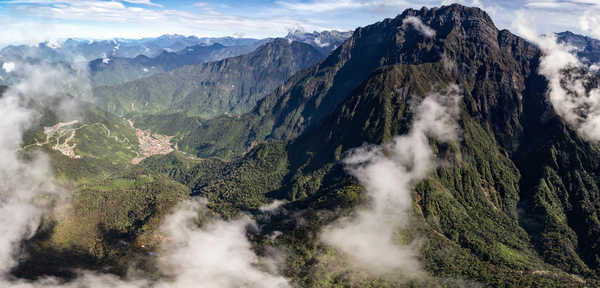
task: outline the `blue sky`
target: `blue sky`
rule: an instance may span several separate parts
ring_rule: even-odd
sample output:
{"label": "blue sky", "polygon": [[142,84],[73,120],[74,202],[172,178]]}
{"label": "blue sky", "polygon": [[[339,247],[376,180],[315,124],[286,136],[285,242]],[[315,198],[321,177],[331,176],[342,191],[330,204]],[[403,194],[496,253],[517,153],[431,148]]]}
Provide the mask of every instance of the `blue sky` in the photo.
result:
{"label": "blue sky", "polygon": [[283,36],[290,30],[303,29],[308,31],[329,29],[350,30],[401,14],[404,9],[437,6],[456,2],[485,9],[492,17],[500,28],[509,28],[519,12],[525,14],[539,34],[568,30],[600,38],[600,0],[461,0],[457,1],[445,0],[260,0],[203,1],[187,0],[170,1],[164,0],[0,0],[0,24],[3,28],[0,34],[0,44],[17,43],[35,43],[47,40],[73,37],[97,39],[150,37],[173,33],[211,37],[222,36],[266,37]]}

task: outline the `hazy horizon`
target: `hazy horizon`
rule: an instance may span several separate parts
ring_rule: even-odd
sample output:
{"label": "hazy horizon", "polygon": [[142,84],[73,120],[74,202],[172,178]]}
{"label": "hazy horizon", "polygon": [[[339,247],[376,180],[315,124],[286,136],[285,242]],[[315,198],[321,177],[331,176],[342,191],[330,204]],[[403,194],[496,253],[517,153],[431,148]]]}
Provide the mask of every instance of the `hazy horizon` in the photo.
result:
{"label": "hazy horizon", "polygon": [[167,34],[203,37],[218,37],[257,38],[284,37],[288,32],[300,29],[308,32],[329,30],[348,31],[396,16],[408,8],[434,7],[455,3],[482,8],[490,15],[500,29],[509,29],[519,13],[526,14],[540,33],[569,31],[600,39],[600,31],[596,28],[600,22],[600,2],[592,0],[521,0],[517,1],[465,0],[402,0],[384,1],[380,0],[302,1],[289,0],[245,1],[199,1],[179,0],[175,1],[153,0],[87,0],[83,1],[67,0],[6,0],[0,2],[1,22],[5,28],[0,34],[0,46],[15,44],[35,44],[47,41],[59,41],[71,38],[102,40],[152,38]]}

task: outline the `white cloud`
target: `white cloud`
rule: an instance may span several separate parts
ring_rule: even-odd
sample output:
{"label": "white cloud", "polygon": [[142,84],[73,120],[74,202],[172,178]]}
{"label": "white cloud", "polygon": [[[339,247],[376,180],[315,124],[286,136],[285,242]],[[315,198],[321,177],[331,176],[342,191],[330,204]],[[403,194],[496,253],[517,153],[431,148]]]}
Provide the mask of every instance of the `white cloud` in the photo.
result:
{"label": "white cloud", "polygon": [[365,2],[360,1],[350,0],[328,0],[324,1],[304,2],[290,2],[282,1],[276,2],[284,7],[288,9],[299,11],[310,12],[325,12],[334,10],[345,9],[351,9],[365,7],[370,4]]}
{"label": "white cloud", "polygon": [[561,117],[581,136],[585,139],[596,142],[600,141],[600,87],[588,87],[590,83],[586,81],[590,76],[590,67],[585,67],[573,52],[573,48],[556,42],[555,34],[541,36],[531,27],[524,13],[520,13],[512,26],[527,39],[537,44],[544,54],[541,60],[539,71],[548,81],[548,97],[556,113]]}
{"label": "white cloud", "polygon": [[540,1],[538,2],[530,2],[526,4],[527,7],[538,8],[557,8],[562,9],[569,8],[573,8],[573,5],[570,3],[562,2],[544,1]]}
{"label": "white cloud", "polygon": [[50,99],[56,99],[56,91],[64,91],[64,84],[71,85],[71,81],[78,81],[61,70],[56,70],[49,67],[34,69],[26,67],[27,77],[21,82],[10,87],[0,99],[0,112],[3,116],[0,122],[0,131],[3,135],[0,141],[0,157],[3,161],[0,170],[0,286],[7,287],[4,277],[16,263],[16,252],[20,240],[30,238],[36,232],[42,217],[52,206],[53,199],[61,200],[63,194],[61,189],[49,181],[51,175],[48,160],[42,155],[35,157],[33,161],[24,160],[18,151],[22,141],[23,134],[35,121],[39,114],[29,107],[23,105],[29,101],[35,101],[43,105]]}
{"label": "white cloud", "polygon": [[422,35],[428,38],[434,38],[437,32],[430,27],[426,25],[418,18],[413,16],[409,16],[403,20],[403,26],[411,25],[415,28],[414,29],[421,33]]}
{"label": "white cloud", "polygon": [[57,49],[61,47],[63,43],[62,42],[55,39],[51,39],[46,42],[46,46],[53,49]]}
{"label": "white cloud", "polygon": [[175,213],[167,217],[162,227],[162,232],[168,237],[168,241],[163,245],[159,263],[162,272],[175,280],[162,282],[157,287],[196,287],[200,282],[204,288],[233,288],[237,287],[278,288],[290,287],[288,282],[282,276],[274,275],[259,267],[267,263],[254,253],[251,244],[246,237],[246,226],[255,224],[247,217],[232,221],[225,221],[217,219],[210,220],[199,228],[195,220],[197,219],[199,210],[206,209],[203,204],[193,201],[182,203],[177,209]]}
{"label": "white cloud", "polygon": [[126,5],[122,2],[114,1],[90,0],[60,0],[56,1],[34,0],[15,0],[7,2],[10,9],[14,10],[15,14],[24,14],[29,16],[24,18],[16,17],[0,19],[4,29],[0,33],[0,41],[9,42],[25,42],[30,44],[51,39],[62,39],[73,37],[99,39],[108,39],[116,37],[129,38],[154,37],[159,35],[176,33],[185,35],[212,36],[227,36],[235,33],[247,35],[253,37],[271,37],[275,35],[284,35],[290,29],[294,27],[303,27],[308,30],[326,30],[328,27],[309,19],[291,17],[285,14],[260,17],[253,15],[247,17],[220,13],[206,5],[200,4],[202,9],[198,12],[163,8],[150,8]]}
{"label": "white cloud", "polygon": [[163,7],[162,5],[154,3],[150,0],[123,0],[121,1],[134,4],[149,5],[147,6]]}
{"label": "white cloud", "polygon": [[456,121],[459,110],[460,97],[458,87],[452,86],[447,92],[427,96],[417,108],[414,121],[408,134],[395,137],[391,143],[381,146],[368,146],[356,149],[343,160],[350,174],[356,177],[364,188],[369,200],[367,206],[359,208],[352,217],[345,217],[326,227],[322,233],[322,241],[338,249],[349,257],[351,265],[379,275],[400,274],[405,278],[412,279],[422,276],[421,264],[417,258],[418,252],[414,244],[404,245],[398,243],[397,236],[398,230],[408,225],[412,210],[412,200],[411,195],[414,185],[428,176],[435,166],[434,154],[429,144],[429,136],[441,142],[448,142],[456,139],[459,131]]}
{"label": "white cloud", "polygon": [[595,38],[600,39],[600,15],[599,17],[600,10],[593,10],[587,11],[579,18],[579,25],[580,29]]}
{"label": "white cloud", "polygon": [[16,66],[14,62],[6,62],[2,64],[2,68],[6,73],[10,73],[14,71]]}
{"label": "white cloud", "polygon": [[307,2],[301,1],[281,1],[277,1],[276,3],[292,12],[320,13],[344,10],[368,9],[361,11],[372,13],[374,12],[378,14],[388,9],[386,12],[394,11],[396,14],[400,14],[402,11],[398,9],[411,8],[420,8],[423,6],[436,6],[442,4],[443,1],[437,0],[353,0],[337,0],[311,1]]}
{"label": "white cloud", "polygon": [[596,6],[596,7],[600,6],[600,2],[593,0],[565,0],[561,1],[551,0],[529,0],[526,4],[527,7],[541,8],[556,9],[583,9],[592,7]]}

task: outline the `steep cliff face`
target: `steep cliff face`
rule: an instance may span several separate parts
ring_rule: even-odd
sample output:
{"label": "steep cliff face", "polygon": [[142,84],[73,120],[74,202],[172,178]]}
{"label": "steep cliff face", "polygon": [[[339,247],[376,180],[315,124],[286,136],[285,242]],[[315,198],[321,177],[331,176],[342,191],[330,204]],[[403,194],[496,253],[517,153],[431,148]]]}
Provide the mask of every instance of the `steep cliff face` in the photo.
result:
{"label": "steep cliff face", "polygon": [[[365,143],[388,143],[394,135],[407,134],[414,114],[413,106],[431,92],[439,91],[452,84],[460,86],[463,97],[459,122],[462,132],[460,140],[450,144],[430,142],[442,163],[429,178],[417,185],[413,196],[415,232],[428,239],[420,253],[427,270],[439,278],[469,278],[493,287],[570,286],[597,285],[600,230],[597,212],[600,206],[599,179],[599,146],[583,140],[557,115],[547,100],[547,81],[538,72],[541,53],[534,45],[504,30],[500,32],[481,9],[453,5],[440,8],[405,11],[402,15],[356,30],[351,38],[321,63],[299,74],[261,101],[253,111],[238,118],[219,118],[206,123],[181,142],[202,155],[240,155],[253,145],[267,139],[273,140],[254,148],[243,157],[232,162],[211,161],[186,172],[195,175],[187,184],[195,193],[208,197],[220,209],[255,209],[269,197],[283,198],[292,201],[284,206],[288,213],[262,221],[266,233],[276,230],[284,232],[280,242],[294,250],[289,275],[306,285],[331,285],[341,282],[360,286],[370,282],[353,283],[345,273],[325,276],[316,272],[323,262],[318,231],[336,217],[338,209],[352,207],[364,201],[364,189],[346,173],[340,161],[346,152]],[[226,172],[203,176],[206,170]]]}
{"label": "steep cliff face", "polygon": [[[450,6],[445,9],[408,10],[394,19],[390,19],[356,30],[351,38],[329,56],[326,60],[302,73],[297,74],[285,84],[259,102],[253,111],[236,120],[218,119],[204,123],[180,141],[181,146],[194,153],[204,156],[218,155],[223,156],[239,155],[254,143],[266,139],[289,139],[300,135],[306,128],[316,124],[327,115],[349,94],[363,83],[380,68],[393,65],[416,65],[428,63],[440,63],[455,78],[460,76],[467,91],[467,109],[494,123],[495,131],[507,135],[501,135],[503,144],[510,145],[511,138],[520,128],[513,118],[520,109],[526,78],[534,68],[537,51],[534,46],[506,31],[498,31],[488,16],[482,10],[468,9],[462,6]],[[434,38],[424,35],[405,19],[420,16],[424,24],[430,26],[435,32]],[[210,135],[221,135],[221,127],[242,127],[246,129],[231,129],[226,136],[236,141],[222,141]],[[206,135],[200,139],[192,135]]]}

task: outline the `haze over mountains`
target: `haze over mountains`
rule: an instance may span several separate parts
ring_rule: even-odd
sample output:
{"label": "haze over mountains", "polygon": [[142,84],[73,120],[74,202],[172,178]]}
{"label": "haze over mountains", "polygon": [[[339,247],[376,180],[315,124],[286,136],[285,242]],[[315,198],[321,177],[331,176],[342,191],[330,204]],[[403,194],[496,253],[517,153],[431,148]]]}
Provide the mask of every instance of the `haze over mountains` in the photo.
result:
{"label": "haze over mountains", "polygon": [[117,86],[106,86],[93,89],[94,96],[105,110],[122,115],[127,113],[140,114],[164,114],[177,113],[181,115],[198,116],[205,118],[210,118],[227,113],[239,114],[248,111],[261,99],[267,94],[283,83],[296,72],[313,65],[325,57],[320,51],[310,45],[286,39],[275,39],[258,48],[254,52],[244,55],[206,64],[185,66],[179,69],[130,82]]}
{"label": "haze over mountains", "polygon": [[[10,45],[0,50],[0,63],[3,67],[0,71],[0,83],[9,84],[22,79],[22,70],[24,65],[44,62],[65,65],[70,63],[85,62],[89,61],[89,69],[91,84],[95,86],[117,84],[168,71],[187,65],[191,65],[214,61],[249,53],[261,46],[275,39],[274,38],[260,39],[226,37],[218,38],[200,38],[193,36],[184,36],[176,35],[164,35],[156,38],[100,40],[68,39],[62,42],[48,42],[40,43],[34,46],[26,45]],[[308,33],[300,31],[296,31],[286,36],[287,39],[312,45],[325,56],[349,37],[349,32],[328,31]]]}
{"label": "haze over mountains", "polygon": [[[498,30],[489,15],[482,9],[456,5],[411,10],[351,32],[291,33],[284,39],[205,39],[175,35],[130,42],[132,54],[101,55],[81,70],[57,53],[61,49],[39,46],[42,60],[61,62],[36,69],[32,60],[23,81],[16,79],[0,99],[7,120],[0,127],[9,136],[0,142],[0,154],[9,156],[11,165],[0,167],[1,220],[7,229],[0,241],[0,284],[9,287],[293,287],[595,287],[600,285],[600,151],[597,121],[599,111],[598,40],[567,32],[541,37],[520,22],[515,25],[526,40],[507,30]],[[150,43],[163,48],[154,55],[135,55]]]}
{"label": "haze over mountains", "polygon": [[600,40],[595,39],[581,35],[575,34],[569,31],[557,33],[557,40],[560,42],[565,43],[574,47],[577,49],[577,56],[584,62],[590,64],[594,64],[600,62]]}

